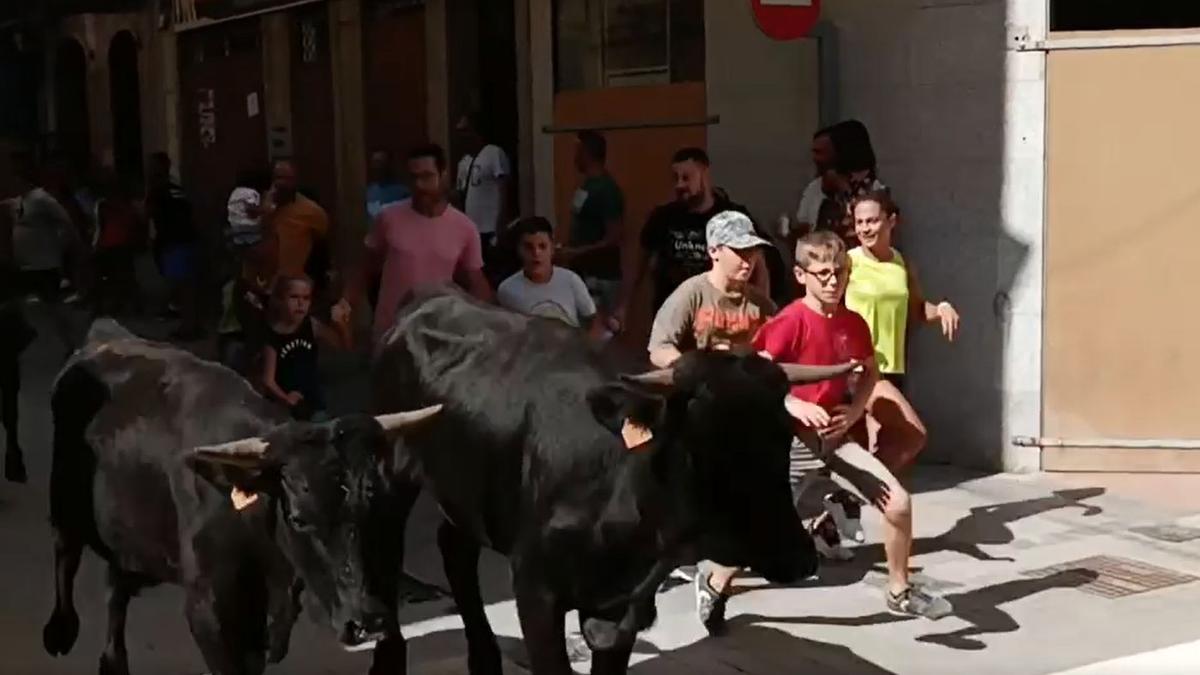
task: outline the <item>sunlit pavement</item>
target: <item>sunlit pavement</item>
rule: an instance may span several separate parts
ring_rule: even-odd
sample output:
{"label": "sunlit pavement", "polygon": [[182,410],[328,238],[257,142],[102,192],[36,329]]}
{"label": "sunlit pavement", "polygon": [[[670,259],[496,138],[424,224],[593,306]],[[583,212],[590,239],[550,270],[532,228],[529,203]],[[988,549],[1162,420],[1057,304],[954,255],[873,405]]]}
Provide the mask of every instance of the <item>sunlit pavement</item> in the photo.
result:
{"label": "sunlit pavement", "polygon": [[[866,514],[867,543],[852,563],[824,567],[819,578],[796,588],[764,588],[751,576],[729,604],[730,632],[722,638],[706,638],[694,614],[690,586],[675,587],[659,596],[659,621],[638,643],[633,674],[915,673],[1069,673],[1073,675],[1200,672],[1200,626],[1194,610],[1200,603],[1200,571],[1200,513],[1159,498],[1152,506],[1096,483],[1042,476],[975,476],[939,467],[923,467],[916,477],[916,578],[955,603],[956,615],[935,622],[891,616],[885,611],[879,521]],[[80,639],[69,656],[53,659],[42,651],[41,630],[54,598],[46,491],[50,446],[48,388],[63,356],[62,346],[46,337],[25,353],[22,431],[32,481],[27,486],[0,484],[0,598],[0,673],[14,675],[95,673],[104,635],[103,567],[88,553],[77,582],[77,602],[83,624]],[[178,588],[150,589],[132,603],[128,629],[131,670],[136,674],[187,674],[205,671],[184,622]],[[461,624],[447,601],[406,609],[402,618],[411,641],[412,673],[465,673]],[[342,653],[328,630],[303,620],[294,633],[290,657],[270,672],[306,674],[364,673],[369,655]],[[481,569],[490,615],[515,674],[524,660],[505,565],[497,556],[485,555]],[[435,510],[423,502],[409,534],[409,571],[444,586],[434,540]],[[366,405],[361,378],[350,378],[328,397],[348,407]],[[348,357],[330,360],[333,371],[352,372],[362,362]],[[167,328],[148,322],[134,327],[153,333]],[[35,310],[35,324],[44,329],[47,318]]]}

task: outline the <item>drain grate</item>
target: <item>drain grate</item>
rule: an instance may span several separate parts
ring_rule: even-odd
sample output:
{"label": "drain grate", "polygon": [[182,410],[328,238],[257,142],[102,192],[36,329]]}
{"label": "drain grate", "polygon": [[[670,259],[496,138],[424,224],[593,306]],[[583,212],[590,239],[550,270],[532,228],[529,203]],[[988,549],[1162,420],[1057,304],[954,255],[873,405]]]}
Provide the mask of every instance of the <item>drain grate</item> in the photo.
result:
{"label": "drain grate", "polygon": [[1170,524],[1165,525],[1133,527],[1131,531],[1154,539],[1171,543],[1181,543],[1200,539],[1200,528],[1196,528]]}
{"label": "drain grate", "polygon": [[1043,568],[1021,572],[1025,576],[1035,577],[1074,572],[1080,576],[1080,582],[1076,587],[1081,591],[1109,599],[1118,598],[1195,581],[1197,577],[1142,562],[1114,556],[1094,556]]}

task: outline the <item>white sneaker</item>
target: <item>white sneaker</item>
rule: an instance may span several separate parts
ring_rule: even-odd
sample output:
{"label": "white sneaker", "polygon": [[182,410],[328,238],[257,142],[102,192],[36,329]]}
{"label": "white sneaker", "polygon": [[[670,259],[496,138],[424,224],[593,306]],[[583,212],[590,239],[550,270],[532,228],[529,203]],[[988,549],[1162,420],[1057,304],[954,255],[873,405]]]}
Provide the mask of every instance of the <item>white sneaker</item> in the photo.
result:
{"label": "white sneaker", "polygon": [[818,536],[814,538],[814,543],[819,554],[826,559],[839,562],[846,562],[853,560],[854,556],[853,552],[843,546],[839,542],[831,545]]}
{"label": "white sneaker", "polygon": [[[861,524],[861,512],[857,504],[853,504],[848,510],[842,499],[837,499],[838,495],[830,494],[823,497],[823,506],[833,519],[841,538],[859,543],[865,542],[865,534]],[[847,499],[854,499],[847,495]]]}
{"label": "white sneaker", "polygon": [[829,560],[841,562],[851,561],[854,557],[853,552],[843,546],[836,528],[830,519],[824,519],[815,526],[811,534],[817,551],[823,557]]}

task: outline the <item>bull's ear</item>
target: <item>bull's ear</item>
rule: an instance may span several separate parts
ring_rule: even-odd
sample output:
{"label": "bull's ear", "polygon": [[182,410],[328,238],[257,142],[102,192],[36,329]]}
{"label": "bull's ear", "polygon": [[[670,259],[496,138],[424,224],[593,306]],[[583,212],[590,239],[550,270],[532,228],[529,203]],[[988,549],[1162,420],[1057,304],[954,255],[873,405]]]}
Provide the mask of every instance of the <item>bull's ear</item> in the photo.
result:
{"label": "bull's ear", "polygon": [[620,435],[627,421],[646,429],[654,429],[658,424],[665,402],[664,397],[646,392],[639,387],[632,387],[618,382],[597,387],[588,393],[588,403],[596,420],[616,435]]}

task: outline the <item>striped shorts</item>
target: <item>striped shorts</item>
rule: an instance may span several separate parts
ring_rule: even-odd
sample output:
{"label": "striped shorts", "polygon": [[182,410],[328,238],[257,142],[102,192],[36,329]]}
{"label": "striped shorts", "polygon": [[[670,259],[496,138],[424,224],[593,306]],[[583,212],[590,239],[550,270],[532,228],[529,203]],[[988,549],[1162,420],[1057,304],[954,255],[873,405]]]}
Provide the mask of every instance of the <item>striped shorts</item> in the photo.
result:
{"label": "striped shorts", "polygon": [[865,503],[879,506],[884,503],[888,494],[901,494],[904,490],[893,474],[872,454],[857,443],[849,440],[841,440],[834,443],[820,439],[816,433],[794,437],[789,456],[789,477],[794,502],[799,510],[804,492],[821,479],[829,479]]}

